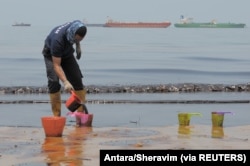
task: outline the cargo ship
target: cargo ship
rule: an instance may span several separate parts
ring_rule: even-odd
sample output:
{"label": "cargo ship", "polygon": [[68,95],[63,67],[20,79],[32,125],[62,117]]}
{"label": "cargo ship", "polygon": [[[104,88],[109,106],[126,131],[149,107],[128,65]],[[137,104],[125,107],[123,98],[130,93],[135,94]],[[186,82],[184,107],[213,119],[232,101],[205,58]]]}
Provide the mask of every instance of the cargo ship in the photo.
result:
{"label": "cargo ship", "polygon": [[102,27],[105,25],[102,23],[103,24],[99,23],[90,23],[85,19],[83,19],[82,23],[83,23],[88,27]]}
{"label": "cargo ship", "polygon": [[212,22],[197,23],[192,21],[194,20],[191,18],[184,18],[182,15],[179,23],[175,23],[174,26],[178,28],[243,28],[247,25],[243,23],[217,23],[217,21],[215,20],[210,21]]}
{"label": "cargo ship", "polygon": [[25,23],[14,23],[16,24],[12,24],[12,26],[31,26],[31,24]]}
{"label": "cargo ship", "polygon": [[100,24],[90,23],[92,24],[86,23],[88,24],[84,24],[88,27],[103,27],[104,25],[105,24]]}
{"label": "cargo ship", "polygon": [[171,24],[172,23],[168,21],[162,22],[120,22],[114,21],[111,19],[109,19],[104,25],[104,27],[108,27],[121,28],[166,28],[170,26]]}

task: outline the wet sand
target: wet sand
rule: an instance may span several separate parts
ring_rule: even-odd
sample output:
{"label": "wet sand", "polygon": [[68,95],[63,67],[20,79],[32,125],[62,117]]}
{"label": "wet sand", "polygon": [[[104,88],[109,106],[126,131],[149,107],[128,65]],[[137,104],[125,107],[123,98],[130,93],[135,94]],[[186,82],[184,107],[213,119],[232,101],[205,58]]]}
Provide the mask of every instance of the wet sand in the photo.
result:
{"label": "wet sand", "polygon": [[62,137],[46,137],[43,128],[39,127],[0,127],[0,165],[22,165],[31,166],[60,165],[66,165],[70,163],[76,165],[95,166],[99,166],[99,150],[102,149],[250,149],[250,125],[239,126],[218,128],[214,128],[209,125],[194,125],[183,127],[179,127],[179,125],[170,125],[172,126],[152,127],[100,127],[85,127],[77,128],[73,126],[65,126]]}
{"label": "wet sand", "polygon": [[[229,102],[228,104],[222,103],[207,103],[207,101],[236,101],[244,100],[249,97],[249,93],[240,92],[242,93],[200,93],[178,94],[174,93],[168,94],[132,94],[126,93],[122,95],[118,94],[88,95],[88,100],[97,102],[87,103],[88,109],[94,116],[93,127],[86,127],[76,128],[72,119],[68,118],[62,137],[46,138],[40,119],[43,116],[51,115],[50,106],[48,102],[43,103],[42,101],[47,100],[47,94],[41,95],[2,95],[1,113],[0,130],[0,165],[21,166],[44,166],[69,165],[69,163],[79,166],[99,166],[99,149],[207,149],[250,149],[249,103],[241,103]],[[221,110],[236,113],[232,116],[226,116],[223,128],[213,128],[211,124],[211,111],[222,111]],[[191,126],[183,127],[179,127],[177,116],[178,112],[198,112],[202,114],[202,117],[192,118]],[[99,101],[107,101],[105,100],[120,101],[128,100],[137,101],[140,103],[122,103],[108,104],[104,102],[99,104]],[[173,104],[167,103],[146,103],[149,101],[167,101],[169,100],[178,102]],[[33,104],[24,102],[26,100],[35,100],[42,103]],[[5,101],[16,101],[19,100],[23,102],[15,104],[11,103],[7,105]],[[63,106],[62,110],[63,116],[69,111]],[[203,100],[204,104],[198,104],[192,102],[198,100]],[[69,97],[65,94],[61,98],[65,100]],[[177,101],[192,101],[187,103],[182,103]]]}

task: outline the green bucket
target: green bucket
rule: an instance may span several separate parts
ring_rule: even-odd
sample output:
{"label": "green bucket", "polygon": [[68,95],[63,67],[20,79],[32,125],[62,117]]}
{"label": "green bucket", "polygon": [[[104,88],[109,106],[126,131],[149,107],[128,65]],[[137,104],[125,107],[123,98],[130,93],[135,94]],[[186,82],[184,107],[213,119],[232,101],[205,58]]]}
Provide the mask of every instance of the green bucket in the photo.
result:
{"label": "green bucket", "polygon": [[179,125],[182,126],[189,126],[191,117],[194,116],[201,116],[201,113],[179,113],[178,116]]}
{"label": "green bucket", "polygon": [[212,112],[211,114],[212,122],[212,126],[217,127],[223,127],[224,118],[224,114],[232,114],[232,112]]}
{"label": "green bucket", "polygon": [[223,138],[224,136],[224,131],[223,127],[216,126],[212,126],[212,132],[211,130],[212,138]]}

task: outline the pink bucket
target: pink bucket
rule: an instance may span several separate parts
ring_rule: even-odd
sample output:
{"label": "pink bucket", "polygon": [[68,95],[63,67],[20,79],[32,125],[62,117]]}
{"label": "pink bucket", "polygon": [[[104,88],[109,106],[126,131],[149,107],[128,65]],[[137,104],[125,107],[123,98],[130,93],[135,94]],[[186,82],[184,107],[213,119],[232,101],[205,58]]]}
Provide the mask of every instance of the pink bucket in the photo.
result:
{"label": "pink bucket", "polygon": [[92,125],[93,118],[93,114],[89,114],[88,111],[88,110],[85,104],[82,104],[82,105],[84,109],[85,113],[81,112],[76,112],[78,111],[72,112],[70,112],[66,115],[69,115],[73,117],[75,117],[77,122],[81,122],[80,125],[82,126],[91,127]]}
{"label": "pink bucket", "polygon": [[81,126],[91,127],[92,125],[93,118],[93,114],[87,114],[81,113],[77,113],[76,115],[76,119],[79,119],[81,122]]}

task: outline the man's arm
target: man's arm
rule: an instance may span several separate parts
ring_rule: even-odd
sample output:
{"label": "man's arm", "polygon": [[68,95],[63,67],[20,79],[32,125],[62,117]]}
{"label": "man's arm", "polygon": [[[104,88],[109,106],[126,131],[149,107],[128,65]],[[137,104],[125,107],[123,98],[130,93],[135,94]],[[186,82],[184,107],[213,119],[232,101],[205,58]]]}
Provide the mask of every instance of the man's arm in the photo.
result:
{"label": "man's arm", "polygon": [[62,71],[61,62],[61,58],[59,57],[52,56],[53,66],[54,66],[54,70],[59,78],[63,83],[64,85],[64,89],[68,91],[73,90],[74,90],[73,86],[71,84],[67,79],[65,75],[63,69]]}
{"label": "man's arm", "polygon": [[81,57],[81,49],[80,42],[76,42],[76,58],[79,60]]}
{"label": "man's arm", "polygon": [[53,66],[56,73],[59,78],[62,82],[66,81],[67,79],[61,67],[61,58],[59,57],[52,56]]}

